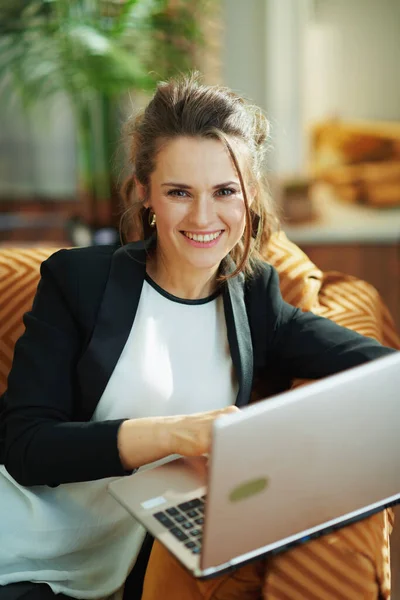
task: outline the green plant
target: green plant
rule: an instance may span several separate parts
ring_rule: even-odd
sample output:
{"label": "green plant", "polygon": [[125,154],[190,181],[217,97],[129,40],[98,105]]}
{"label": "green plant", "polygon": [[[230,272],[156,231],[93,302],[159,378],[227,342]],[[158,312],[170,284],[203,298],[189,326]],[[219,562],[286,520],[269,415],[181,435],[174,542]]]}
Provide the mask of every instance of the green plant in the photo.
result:
{"label": "green plant", "polygon": [[67,95],[75,116],[77,135],[79,190],[86,200],[88,219],[93,223],[110,220],[110,200],[115,194],[111,167],[119,136],[117,119],[118,101],[124,93],[134,90],[149,91],[154,87],[156,80],[166,78],[174,73],[194,67],[194,48],[203,41],[197,21],[209,0],[94,0],[2,0],[0,8],[0,90],[11,99],[15,93],[23,99],[26,109],[38,102],[44,102],[59,92]]}

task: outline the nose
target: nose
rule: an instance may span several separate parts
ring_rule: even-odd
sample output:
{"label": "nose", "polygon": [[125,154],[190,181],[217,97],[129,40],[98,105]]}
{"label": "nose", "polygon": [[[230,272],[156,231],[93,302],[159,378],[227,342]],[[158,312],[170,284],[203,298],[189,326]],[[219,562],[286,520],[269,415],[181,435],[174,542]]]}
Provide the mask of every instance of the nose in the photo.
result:
{"label": "nose", "polygon": [[207,194],[202,194],[197,197],[192,204],[191,220],[196,227],[200,229],[202,228],[205,229],[214,222],[215,218],[215,208],[213,199]]}

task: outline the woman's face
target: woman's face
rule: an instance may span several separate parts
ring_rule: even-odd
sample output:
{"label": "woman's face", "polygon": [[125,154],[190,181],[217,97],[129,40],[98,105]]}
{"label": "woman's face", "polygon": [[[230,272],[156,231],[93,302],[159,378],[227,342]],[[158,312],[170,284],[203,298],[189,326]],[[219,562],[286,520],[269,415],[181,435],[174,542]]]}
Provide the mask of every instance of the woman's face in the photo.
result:
{"label": "woman's face", "polygon": [[146,204],[156,214],[157,247],[168,267],[182,268],[189,267],[196,270],[212,270],[217,269],[221,261],[239,241],[242,237],[245,225],[245,206],[238,176],[226,149],[220,140],[199,138],[179,137],[163,146],[157,156],[156,167],[151,176],[150,183],[150,196]]}

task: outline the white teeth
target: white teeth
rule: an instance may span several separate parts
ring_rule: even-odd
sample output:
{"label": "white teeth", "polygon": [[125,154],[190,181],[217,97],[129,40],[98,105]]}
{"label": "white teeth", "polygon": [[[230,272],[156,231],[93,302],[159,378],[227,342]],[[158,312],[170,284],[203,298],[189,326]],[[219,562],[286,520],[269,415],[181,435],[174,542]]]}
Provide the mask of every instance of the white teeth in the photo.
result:
{"label": "white teeth", "polygon": [[221,231],[210,234],[203,235],[201,234],[196,234],[188,232],[183,232],[186,237],[195,241],[200,242],[205,242],[203,243],[209,242],[217,238],[223,232]]}

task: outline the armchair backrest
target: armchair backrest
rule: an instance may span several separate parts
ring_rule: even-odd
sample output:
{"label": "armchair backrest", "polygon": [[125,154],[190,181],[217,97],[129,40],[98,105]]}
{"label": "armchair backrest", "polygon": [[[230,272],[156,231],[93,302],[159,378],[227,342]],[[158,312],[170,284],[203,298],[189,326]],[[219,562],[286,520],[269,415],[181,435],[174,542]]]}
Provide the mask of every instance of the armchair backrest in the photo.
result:
{"label": "armchair backrest", "polygon": [[11,367],[15,343],[24,331],[24,326],[22,320],[24,313],[30,310],[40,275],[40,264],[54,252],[57,248],[0,248],[0,395],[4,392],[9,371]]}

